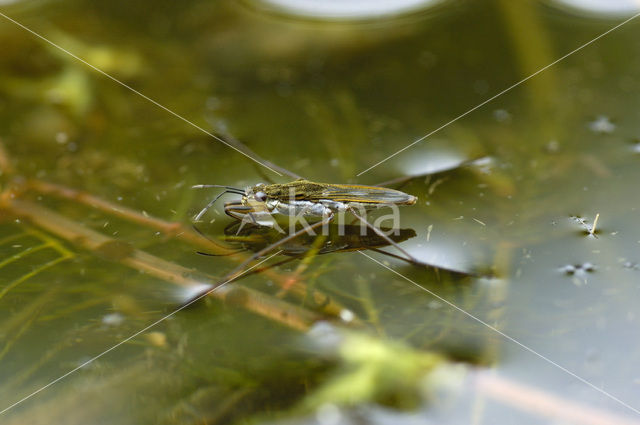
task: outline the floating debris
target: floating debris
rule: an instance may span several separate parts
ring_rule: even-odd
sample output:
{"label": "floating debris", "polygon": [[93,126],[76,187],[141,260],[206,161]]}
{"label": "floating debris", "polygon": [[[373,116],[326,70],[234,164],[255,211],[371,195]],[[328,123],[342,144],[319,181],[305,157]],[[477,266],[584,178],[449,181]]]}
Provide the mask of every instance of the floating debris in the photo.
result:
{"label": "floating debris", "polygon": [[112,313],[106,315],[102,317],[102,320],[101,320],[104,325],[111,326],[117,326],[121,325],[124,321],[125,319],[123,315],[119,313]]}
{"label": "floating debris", "polygon": [[471,218],[475,221],[483,226],[486,226],[486,224],[478,219],[474,218]]}
{"label": "floating debris", "polygon": [[597,213],[594,219],[594,223],[590,225],[588,220],[578,215],[573,215],[568,217],[573,221],[583,227],[582,234],[589,236],[596,237],[601,231],[596,228],[600,215],[601,214]]}
{"label": "floating debris", "polygon": [[595,232],[596,232],[596,228],[597,224],[600,214],[598,212],[595,217],[593,225],[591,227],[590,232],[589,230],[590,235],[594,236]]}

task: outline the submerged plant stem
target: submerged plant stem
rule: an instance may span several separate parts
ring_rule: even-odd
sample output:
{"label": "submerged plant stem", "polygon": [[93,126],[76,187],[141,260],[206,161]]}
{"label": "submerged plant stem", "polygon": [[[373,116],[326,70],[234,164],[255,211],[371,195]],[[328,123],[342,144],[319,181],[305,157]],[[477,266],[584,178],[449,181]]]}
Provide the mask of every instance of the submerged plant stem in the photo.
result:
{"label": "submerged plant stem", "polygon": [[[15,200],[3,206],[5,211],[29,220],[38,226],[84,249],[92,251],[98,251],[107,244],[116,240],[78,224],[48,209],[27,201]],[[233,293],[233,300],[242,299],[241,307],[290,327],[301,330],[306,330],[314,322],[320,319],[320,315],[271,297],[266,294],[246,288],[234,283],[234,285],[222,287],[210,295],[224,301]],[[192,276],[192,270],[167,261],[140,250],[132,250],[129,254],[116,260],[122,264],[154,276],[176,285],[189,288],[213,283]],[[238,291],[242,291],[242,297],[237,297]]]}

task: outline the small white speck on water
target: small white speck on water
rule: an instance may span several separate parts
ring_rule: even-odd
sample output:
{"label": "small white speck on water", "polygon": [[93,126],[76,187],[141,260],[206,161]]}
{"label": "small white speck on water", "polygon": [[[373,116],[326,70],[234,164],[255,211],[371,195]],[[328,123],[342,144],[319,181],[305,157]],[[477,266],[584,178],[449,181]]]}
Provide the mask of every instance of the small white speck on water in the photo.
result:
{"label": "small white speck on water", "polygon": [[428,243],[430,240],[430,236],[433,229],[433,224],[430,224],[427,229],[427,233],[426,238]]}
{"label": "small white speck on water", "polygon": [[68,142],[69,138],[68,134],[65,132],[59,132],[55,134],[55,139],[58,144],[64,144]]}
{"label": "small white speck on water", "polygon": [[345,322],[348,323],[350,323],[355,317],[354,313],[350,310],[346,309],[342,309],[339,314],[341,319]]}
{"label": "small white speck on water", "polygon": [[503,109],[498,109],[493,111],[493,115],[494,119],[498,122],[503,123],[511,121],[512,116],[507,110]]}
{"label": "small white speck on water", "polygon": [[442,303],[438,302],[440,301],[432,300],[427,305],[429,309],[434,309],[432,310],[438,309],[442,307]]}
{"label": "small white speck on water", "polygon": [[104,325],[111,326],[117,326],[123,323],[125,319],[123,315],[119,313],[112,313],[106,315],[102,317],[102,322]]}
{"label": "small white speck on water", "polygon": [[610,134],[616,129],[616,125],[612,123],[609,117],[602,115],[598,115],[595,120],[594,120],[589,123],[589,129],[595,133],[606,134]]}
{"label": "small white speck on water", "polygon": [[471,218],[475,221],[483,226],[485,226],[487,225],[483,222],[475,218]]}
{"label": "small white speck on water", "polygon": [[556,140],[550,140],[545,146],[546,151],[550,153],[555,153],[559,151],[560,147],[560,145],[558,141]]}

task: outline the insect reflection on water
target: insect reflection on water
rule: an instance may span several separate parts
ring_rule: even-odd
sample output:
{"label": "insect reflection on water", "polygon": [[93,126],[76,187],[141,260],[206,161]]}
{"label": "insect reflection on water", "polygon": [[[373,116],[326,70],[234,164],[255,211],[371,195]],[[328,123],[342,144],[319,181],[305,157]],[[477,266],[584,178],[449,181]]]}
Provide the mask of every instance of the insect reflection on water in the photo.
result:
{"label": "insect reflection on water", "polygon": [[[379,249],[391,245],[384,239],[367,228],[363,234],[359,225],[346,225],[340,230],[337,225],[331,225],[327,236],[323,235],[324,239],[319,245],[315,247],[317,254],[326,254],[340,252],[356,251],[366,249],[383,252]],[[250,251],[256,252],[280,240],[284,236],[271,227],[246,227],[239,229],[241,223],[231,223],[225,230],[224,241]],[[294,256],[300,256],[310,251],[313,244],[318,236],[313,236],[306,233],[280,246],[283,255]],[[416,236],[415,230],[410,228],[399,229],[393,234],[389,228],[380,228],[383,232],[388,233],[390,239],[397,243],[403,242]]]}

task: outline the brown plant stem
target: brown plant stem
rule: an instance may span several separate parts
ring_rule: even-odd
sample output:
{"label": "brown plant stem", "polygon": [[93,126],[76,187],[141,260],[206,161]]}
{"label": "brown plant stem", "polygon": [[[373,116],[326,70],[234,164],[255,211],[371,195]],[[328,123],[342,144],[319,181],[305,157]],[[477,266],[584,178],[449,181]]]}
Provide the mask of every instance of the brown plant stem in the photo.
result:
{"label": "brown plant stem", "polygon": [[[234,304],[292,328],[304,331],[308,329],[311,324],[323,317],[319,314],[314,313],[272,297],[268,295],[234,283],[233,285],[226,285],[213,292],[211,296]],[[28,220],[39,227],[84,249],[99,252],[107,244],[116,242],[116,240],[78,224],[62,216],[51,210],[28,201],[12,200],[3,204],[4,211]],[[127,266],[183,287],[195,287],[213,283],[196,277],[193,271],[174,263],[169,262],[140,250],[135,249],[115,261]]]}

